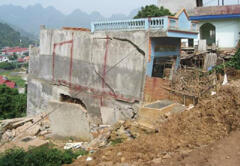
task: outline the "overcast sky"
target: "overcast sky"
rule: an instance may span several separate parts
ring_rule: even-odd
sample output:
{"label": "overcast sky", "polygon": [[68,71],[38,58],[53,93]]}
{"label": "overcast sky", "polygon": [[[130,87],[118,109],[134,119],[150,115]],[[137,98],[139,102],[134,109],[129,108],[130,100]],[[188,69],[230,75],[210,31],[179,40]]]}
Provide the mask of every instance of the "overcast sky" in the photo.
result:
{"label": "overcast sky", "polygon": [[[53,6],[59,10],[60,10],[65,13],[69,13],[78,8],[85,12],[90,13],[93,11],[97,11],[104,15],[105,16],[109,16],[113,14],[120,13],[127,14],[134,9],[135,9],[148,4],[157,4],[157,0],[0,0],[0,5],[7,4],[20,5],[25,7],[29,5],[32,5],[37,3],[41,4],[45,7],[49,6]],[[217,0],[204,0],[204,3],[207,3],[208,5],[217,4]],[[239,1],[237,0],[225,0],[225,3],[228,4],[236,3]]]}

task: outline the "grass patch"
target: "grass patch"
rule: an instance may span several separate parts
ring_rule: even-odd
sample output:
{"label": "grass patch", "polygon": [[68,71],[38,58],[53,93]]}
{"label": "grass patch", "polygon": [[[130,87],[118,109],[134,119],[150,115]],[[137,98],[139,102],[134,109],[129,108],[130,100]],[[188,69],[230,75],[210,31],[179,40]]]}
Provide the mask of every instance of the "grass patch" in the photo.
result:
{"label": "grass patch", "polygon": [[111,140],[111,145],[113,145],[113,146],[118,144],[123,143],[123,139],[121,138],[116,138],[118,139]]}
{"label": "grass patch", "polygon": [[71,150],[60,150],[56,148],[53,147],[53,145],[45,145],[45,146],[34,148],[29,149],[29,151],[24,151],[23,149],[17,148],[9,150],[1,154],[0,155],[0,165],[3,166],[60,166],[64,164],[70,164],[74,161],[72,160],[75,159],[80,155],[85,155],[89,154],[86,151],[82,150],[78,150],[74,152]]}

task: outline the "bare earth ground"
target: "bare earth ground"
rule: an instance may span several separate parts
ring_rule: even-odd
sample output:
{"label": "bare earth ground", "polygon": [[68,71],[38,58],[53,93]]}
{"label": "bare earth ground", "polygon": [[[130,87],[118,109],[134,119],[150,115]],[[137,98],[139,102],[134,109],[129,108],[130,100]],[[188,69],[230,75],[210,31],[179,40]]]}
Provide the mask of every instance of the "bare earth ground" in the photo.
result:
{"label": "bare earth ground", "polygon": [[240,142],[239,144],[240,136],[240,131],[237,131],[232,133],[227,137],[211,145],[194,150],[188,154],[189,153],[182,154],[178,154],[174,155],[171,159],[165,161],[160,165],[177,166],[239,166],[240,164]]}
{"label": "bare earth ground", "polygon": [[117,165],[121,166],[126,165],[146,166],[151,165],[162,165],[167,166],[171,165],[182,166],[229,166],[236,166],[240,165],[240,153],[239,149],[240,145],[239,141],[240,135],[239,131],[240,127],[240,80],[234,81],[229,85],[221,87],[217,94],[201,101],[196,108],[182,113],[173,117],[167,122],[159,126],[158,127],[159,132],[154,134],[143,134],[136,139],[124,142],[124,143],[98,150],[98,151],[90,156],[94,159],[90,161],[86,161],[87,156],[77,160],[71,165],[87,165],[91,166],[100,165]]}

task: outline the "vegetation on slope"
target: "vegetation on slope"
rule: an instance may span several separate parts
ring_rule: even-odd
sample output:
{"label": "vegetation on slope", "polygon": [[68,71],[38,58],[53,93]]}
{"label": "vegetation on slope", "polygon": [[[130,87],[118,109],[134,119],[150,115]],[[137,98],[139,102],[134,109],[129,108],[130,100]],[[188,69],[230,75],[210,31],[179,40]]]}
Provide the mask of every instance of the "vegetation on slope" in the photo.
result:
{"label": "vegetation on slope", "polygon": [[24,151],[23,149],[19,149],[19,148],[9,150],[1,154],[0,155],[0,165],[3,166],[60,166],[63,164],[68,164],[72,163],[73,159],[75,159],[80,155],[85,155],[88,153],[87,152],[83,150],[79,150],[75,152],[74,152],[70,150],[60,150],[49,145],[44,146],[30,149],[29,151]]}
{"label": "vegetation on slope", "polygon": [[19,94],[18,90],[16,89],[12,89],[8,87],[5,85],[0,85],[0,119],[7,119],[21,117],[25,116],[26,112],[27,104],[27,98],[26,94]]}
{"label": "vegetation on slope", "polygon": [[0,48],[6,47],[7,46],[11,47],[18,46],[23,47],[27,47],[30,45],[28,44],[33,44],[33,41],[32,41],[25,37],[21,36],[21,34],[20,33],[16,31],[8,25],[3,23],[0,23]]}
{"label": "vegetation on slope", "polygon": [[231,60],[227,62],[222,64],[215,67],[215,70],[219,73],[224,73],[224,68],[231,68],[235,69],[240,70],[240,48],[238,48],[238,50]]}

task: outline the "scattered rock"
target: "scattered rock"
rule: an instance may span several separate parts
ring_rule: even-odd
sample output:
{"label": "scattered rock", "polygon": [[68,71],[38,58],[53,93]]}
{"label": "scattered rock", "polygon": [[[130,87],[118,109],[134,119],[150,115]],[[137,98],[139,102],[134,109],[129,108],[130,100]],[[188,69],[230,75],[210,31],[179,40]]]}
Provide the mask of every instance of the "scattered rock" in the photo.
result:
{"label": "scattered rock", "polygon": [[180,152],[180,153],[182,157],[183,158],[184,158],[188,157],[189,153],[193,151],[191,150],[184,150]]}
{"label": "scattered rock", "polygon": [[32,136],[36,136],[40,131],[40,126],[38,125],[34,125],[27,130],[28,135]]}
{"label": "scattered rock", "polygon": [[14,129],[24,125],[25,124],[29,122],[32,122],[33,120],[33,118],[29,118],[25,119],[21,121],[14,123],[11,125],[11,128],[15,128]]}
{"label": "scattered rock", "polygon": [[152,162],[155,164],[160,164],[162,160],[161,158],[155,158],[157,159],[153,159]]}
{"label": "scattered rock", "polygon": [[121,158],[121,162],[125,162],[126,159],[123,157]]}
{"label": "scattered rock", "polygon": [[168,159],[172,157],[168,154],[167,154],[163,156],[163,159]]}
{"label": "scattered rock", "polygon": [[65,150],[72,149],[78,149],[83,148],[81,149],[86,149],[86,147],[88,143],[86,142],[80,142],[76,143],[66,143],[64,147]]}
{"label": "scattered rock", "polygon": [[91,157],[89,157],[85,160],[88,161],[92,161],[94,159]]}
{"label": "scattered rock", "polygon": [[79,159],[83,156],[81,155],[80,155],[76,158]]}
{"label": "scattered rock", "polygon": [[226,159],[230,159],[230,156],[227,156]]}
{"label": "scattered rock", "polygon": [[48,134],[50,132],[47,130],[43,130],[45,131],[41,131],[39,134],[39,136],[44,136]]}
{"label": "scattered rock", "polygon": [[12,130],[7,130],[2,136],[1,142],[5,143],[6,142],[10,141],[14,138],[16,133],[11,131]]}
{"label": "scattered rock", "polygon": [[122,152],[118,152],[117,155],[118,156],[122,156]]}
{"label": "scattered rock", "polygon": [[16,134],[17,136],[22,135],[32,126],[32,122],[28,122],[26,123],[22,126],[17,128],[16,130]]}
{"label": "scattered rock", "polygon": [[106,156],[102,156],[102,160],[107,160],[107,157]]}

